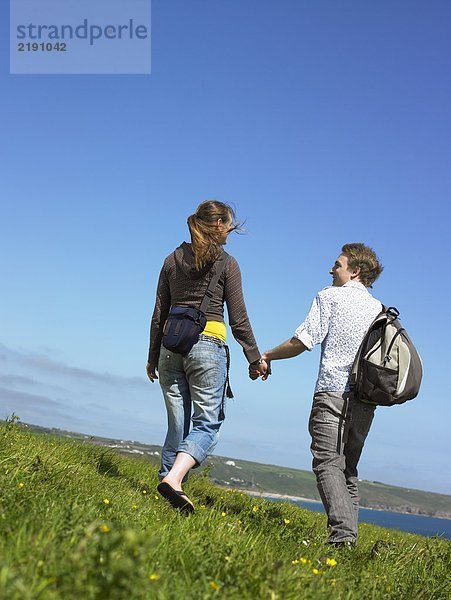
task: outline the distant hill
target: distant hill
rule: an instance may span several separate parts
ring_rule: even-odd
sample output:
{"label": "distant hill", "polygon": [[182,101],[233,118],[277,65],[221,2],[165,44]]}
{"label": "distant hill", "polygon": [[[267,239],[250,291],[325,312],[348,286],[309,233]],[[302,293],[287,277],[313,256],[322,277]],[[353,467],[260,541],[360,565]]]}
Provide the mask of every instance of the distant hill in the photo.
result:
{"label": "distant hill", "polygon": [[[276,494],[286,497],[320,500],[314,475],[310,472],[296,469],[218,456],[212,456],[206,461],[205,466],[212,481],[221,486],[243,490],[264,495]],[[388,485],[375,481],[374,482],[362,480],[359,484],[360,502],[362,507],[406,513],[418,514],[451,519],[451,496],[442,494]],[[51,428],[22,424],[30,429],[73,439],[85,440],[114,449],[122,454],[139,456],[155,464],[159,462],[161,447],[156,445],[149,445],[134,441],[119,440],[93,436]]]}
{"label": "distant hill", "polygon": [[[268,465],[240,460],[233,460],[221,457],[211,457],[209,461],[210,465],[210,476],[215,483],[229,487],[261,492],[263,494],[275,494],[315,500],[320,500],[316,485],[315,477],[311,472],[272,465]],[[362,481],[359,482],[360,506],[369,508],[447,518],[451,518],[451,496],[418,490],[392,486],[379,482]]]}

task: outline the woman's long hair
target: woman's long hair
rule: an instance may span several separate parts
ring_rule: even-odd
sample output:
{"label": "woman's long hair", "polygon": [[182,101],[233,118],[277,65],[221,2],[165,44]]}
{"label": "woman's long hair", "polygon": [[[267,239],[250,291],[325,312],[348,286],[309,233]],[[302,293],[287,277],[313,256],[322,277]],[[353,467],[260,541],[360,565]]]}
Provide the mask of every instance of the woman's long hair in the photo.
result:
{"label": "woman's long hair", "polygon": [[[230,232],[239,228],[241,224],[236,222],[234,210],[228,204],[214,200],[209,200],[200,204],[197,208],[196,212],[188,217],[187,221],[191,236],[192,249],[194,254],[196,270],[200,270],[206,265],[215,261],[219,256],[225,233]],[[219,218],[223,221],[224,229],[218,229],[216,225]]]}

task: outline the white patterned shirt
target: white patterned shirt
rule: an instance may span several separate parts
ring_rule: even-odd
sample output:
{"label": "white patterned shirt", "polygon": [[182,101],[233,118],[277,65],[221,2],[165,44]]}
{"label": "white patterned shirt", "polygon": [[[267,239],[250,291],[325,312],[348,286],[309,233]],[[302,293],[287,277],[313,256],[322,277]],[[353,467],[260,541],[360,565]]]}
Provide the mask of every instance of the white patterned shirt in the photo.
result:
{"label": "white patterned shirt", "polygon": [[316,384],[315,392],[326,391],[335,391],[339,392],[349,390],[349,376],[355,356],[366,332],[372,322],[381,310],[381,303],[373,297],[362,283],[354,281],[350,281],[341,286],[330,286],[325,288],[318,293],[304,322],[297,329],[293,337],[299,339],[309,351],[317,344],[321,344],[321,357],[318,378]]}

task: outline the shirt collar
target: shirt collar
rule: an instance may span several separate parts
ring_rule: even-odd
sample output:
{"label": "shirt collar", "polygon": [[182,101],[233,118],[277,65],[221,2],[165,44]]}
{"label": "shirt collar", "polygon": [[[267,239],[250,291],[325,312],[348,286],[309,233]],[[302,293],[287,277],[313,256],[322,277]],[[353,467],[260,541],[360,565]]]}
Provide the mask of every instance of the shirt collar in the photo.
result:
{"label": "shirt collar", "polygon": [[364,290],[366,291],[367,289],[361,282],[353,280],[350,280],[341,287],[353,287]]}

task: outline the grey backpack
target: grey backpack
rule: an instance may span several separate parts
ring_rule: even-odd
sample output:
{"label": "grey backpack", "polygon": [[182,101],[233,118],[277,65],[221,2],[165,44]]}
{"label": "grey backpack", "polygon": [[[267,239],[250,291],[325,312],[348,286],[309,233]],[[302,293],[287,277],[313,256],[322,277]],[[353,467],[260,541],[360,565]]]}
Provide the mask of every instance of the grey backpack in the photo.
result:
{"label": "grey backpack", "polygon": [[352,396],[368,404],[390,406],[403,403],[418,396],[422,378],[422,362],[417,350],[399,321],[399,312],[395,307],[384,308],[375,319],[368,330],[360,346],[354,361],[350,376],[350,389]]}

